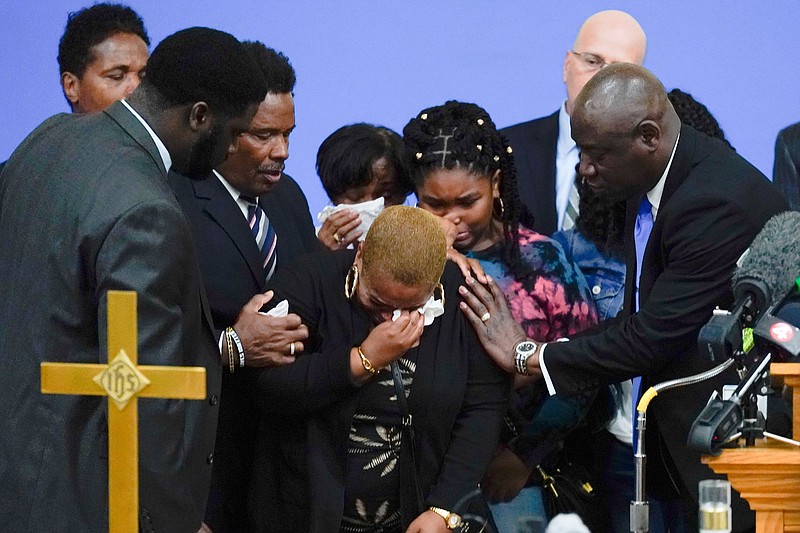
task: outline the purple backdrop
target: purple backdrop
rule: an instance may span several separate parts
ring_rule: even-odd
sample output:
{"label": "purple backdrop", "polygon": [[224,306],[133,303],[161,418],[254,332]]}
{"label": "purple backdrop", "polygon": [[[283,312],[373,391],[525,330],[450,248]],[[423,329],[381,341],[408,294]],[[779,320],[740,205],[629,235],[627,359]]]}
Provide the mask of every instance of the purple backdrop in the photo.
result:
{"label": "purple backdrop", "polygon": [[[488,110],[500,127],[550,113],[559,106],[565,95],[561,74],[563,58],[581,22],[592,13],[605,8],[625,9],[638,19],[648,34],[649,46],[645,64],[661,78],[667,88],[678,87],[693,94],[715,114],[733,145],[762,171],[771,176],[774,140],[779,129],[800,119],[800,71],[798,67],[800,3],[795,0],[774,0],[770,2],[677,0],[669,2],[620,1],[615,3],[520,1],[411,0],[388,2],[345,0],[335,2],[243,0],[215,1],[135,0],[128,3],[143,16],[153,43],[181,28],[200,24],[226,30],[240,38],[258,39],[290,56],[299,77],[296,89],[297,125],[286,170],[300,182],[307,194],[313,215],[327,202],[313,168],[317,147],[330,132],[346,123],[365,121],[382,124],[400,131],[408,119],[424,107],[455,98],[478,103]],[[43,2],[6,0],[0,10],[3,31],[0,35],[0,111],[5,121],[0,133],[0,160],[5,160],[21,140],[46,117],[68,109],[60,90],[56,60],[57,46],[68,13],[88,4],[82,1],[50,0]]]}

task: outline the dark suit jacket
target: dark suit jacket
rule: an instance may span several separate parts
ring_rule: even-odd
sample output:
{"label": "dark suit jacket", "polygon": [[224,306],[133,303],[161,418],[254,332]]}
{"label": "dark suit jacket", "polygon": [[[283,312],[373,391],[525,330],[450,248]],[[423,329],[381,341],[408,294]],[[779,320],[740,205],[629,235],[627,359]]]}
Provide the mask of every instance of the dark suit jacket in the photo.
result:
{"label": "dark suit jacket", "polygon": [[800,123],[796,123],[780,131],[776,139],[773,178],[774,183],[786,199],[793,210],[800,210]]}
{"label": "dark suit jacket", "polygon": [[[371,328],[370,320],[357,304],[343,296],[344,278],[353,262],[353,249],[307,256],[277,274],[269,283],[279,299],[288,298],[291,312],[297,312],[310,330],[308,348],[291,366],[254,370],[246,373],[259,395],[261,405],[271,416],[262,427],[257,468],[250,505],[259,531],[328,533],[339,530],[343,512],[347,438],[361,389],[351,381],[349,350],[363,342]],[[416,431],[416,468],[427,504],[453,510],[458,501],[477,486],[493,454],[510,391],[509,377],[490,361],[458,307],[458,286],[464,281],[455,265],[448,264],[442,277],[446,298],[445,313],[424,329],[415,359],[417,364],[408,404]],[[405,526],[417,516],[408,444],[401,445],[399,496]]]}
{"label": "dark suit jacket", "polygon": [[138,363],[148,365],[206,366],[208,401],[142,399],[139,403],[140,524],[143,531],[196,533],[203,517],[211,472],[221,368],[188,224],[166,180],[166,173],[155,145],[145,129],[120,102],[101,113],[90,115],[57,115],[39,126],[13,154],[2,175],[0,226],[0,355],[3,361],[0,383],[0,518],[4,531],[108,531],[108,470],[107,399],[96,396],[46,395],[40,393],[39,362],[44,361],[106,363],[106,292],[113,289],[138,291]]}
{"label": "dark suit jacket", "polygon": [[[247,222],[230,194],[215,175],[199,182],[171,173],[170,182],[189,220],[198,251],[200,265],[217,334],[234,323],[239,311],[254,295],[266,291],[261,256]],[[240,374],[223,373],[221,406],[211,492],[205,520],[215,533],[246,532],[246,490],[252,469],[251,457],[254,451],[258,416],[252,396],[244,386]],[[284,174],[274,190],[258,199],[277,234],[278,266],[284,265],[297,255],[315,250],[319,247],[305,196],[292,178]]]}
{"label": "dark suit jacket", "polygon": [[520,199],[533,217],[533,222],[529,219],[520,221],[526,226],[546,235],[552,235],[558,228],[557,220],[555,183],[556,175],[556,148],[558,136],[559,110],[551,115],[505,128],[501,130],[507,137],[512,147],[517,174],[517,185]]}
{"label": "dark suit jacket", "polygon": [[[644,255],[640,285],[640,311],[632,315],[636,264],[633,230],[639,198],[629,200],[626,233],[627,267],[625,311],[629,316],[598,334],[547,345],[544,360],[557,392],[568,394],[642,375],[642,389],[664,381],[701,372],[715,366],[696,350],[699,329],[708,321],[715,306],[729,310],[732,306],[731,276],[737,260],[770,217],[788,208],[779,193],[759,171],[722,144],[684,125],[675,156],[668,175],[656,220]],[[738,377],[731,371],[704,383],[665,391],[653,400],[649,409],[647,439],[648,492],[665,496],[690,493],[696,502],[698,480],[715,476],[709,468],[701,464],[699,454],[686,448],[686,439],[691,425],[714,389],[720,389],[724,383],[739,383]],[[752,520],[752,514],[734,509],[740,524]]]}

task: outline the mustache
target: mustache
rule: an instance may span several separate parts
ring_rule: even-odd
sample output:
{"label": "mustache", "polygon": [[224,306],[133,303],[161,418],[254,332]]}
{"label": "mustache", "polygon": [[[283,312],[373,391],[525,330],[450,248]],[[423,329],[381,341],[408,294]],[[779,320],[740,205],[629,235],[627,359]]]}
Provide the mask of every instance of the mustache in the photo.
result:
{"label": "mustache", "polygon": [[285,167],[285,163],[274,163],[272,164],[259,166],[257,170],[259,173],[278,172],[283,172]]}

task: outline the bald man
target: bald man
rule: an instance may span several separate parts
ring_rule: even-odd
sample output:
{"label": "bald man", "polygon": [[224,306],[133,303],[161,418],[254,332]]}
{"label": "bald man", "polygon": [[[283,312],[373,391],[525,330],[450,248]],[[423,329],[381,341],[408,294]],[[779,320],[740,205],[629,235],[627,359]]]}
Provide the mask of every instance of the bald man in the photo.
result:
{"label": "bald man", "polygon": [[[472,282],[472,292],[462,291],[467,305],[465,311],[491,357],[509,372],[544,377],[550,394],[574,394],[641,375],[641,391],[658,383],[699,373],[715,365],[696,349],[699,330],[711,318],[713,308],[732,309],[731,276],[742,253],[770,218],[788,207],[773,185],[755,168],[721,142],[682,125],[659,80],[645,68],[629,64],[611,65],[592,78],[574,100],[571,120],[572,134],[580,150],[580,174],[594,190],[628,201],[625,232],[627,273],[623,314],[599,332],[564,342],[545,344],[528,338],[511,319],[501,293],[492,281],[489,292]],[[647,433],[647,490],[651,505],[651,531],[697,531],[697,481],[717,477],[686,444],[688,431],[713,390],[720,390],[723,384],[740,382],[733,369],[710,381],[662,392],[649,404]],[[754,523],[746,502],[734,494],[733,531],[747,531]],[[490,328],[478,318],[488,310],[492,318]],[[654,506],[660,511],[663,523],[653,523]]]}
{"label": "bald man", "polygon": [[[643,64],[646,48],[646,36],[638,21],[623,11],[609,10],[594,14],[583,23],[571,49],[566,52],[563,68],[563,79],[568,96],[558,111],[548,116],[512,126],[502,130],[507,136],[514,150],[520,197],[534,219],[522,220],[524,224],[546,235],[562,229],[569,229],[574,224],[574,215],[568,215],[570,193],[574,188],[575,168],[578,162],[578,150],[571,137],[570,116],[575,98],[589,79],[606,66],[615,63],[633,63],[639,65]],[[577,195],[572,200],[577,213]]]}

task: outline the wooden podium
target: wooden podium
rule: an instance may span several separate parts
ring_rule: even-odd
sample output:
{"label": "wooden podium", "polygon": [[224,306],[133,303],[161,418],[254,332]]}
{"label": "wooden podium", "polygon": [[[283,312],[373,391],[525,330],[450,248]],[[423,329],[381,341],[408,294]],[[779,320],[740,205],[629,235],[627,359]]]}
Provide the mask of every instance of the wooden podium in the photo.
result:
{"label": "wooden podium", "polygon": [[[749,504],[756,513],[756,532],[761,533],[800,532],[800,448],[771,440],[765,439],[757,442],[755,446],[724,450],[718,457],[704,456],[702,461],[717,473],[726,475],[731,484]],[[782,376],[786,385],[792,387],[793,417],[793,439],[800,440],[800,363],[771,363],[770,374],[774,376]]]}

